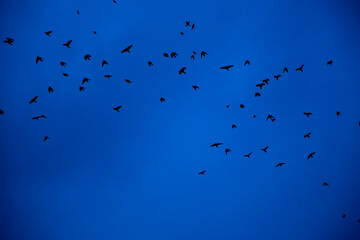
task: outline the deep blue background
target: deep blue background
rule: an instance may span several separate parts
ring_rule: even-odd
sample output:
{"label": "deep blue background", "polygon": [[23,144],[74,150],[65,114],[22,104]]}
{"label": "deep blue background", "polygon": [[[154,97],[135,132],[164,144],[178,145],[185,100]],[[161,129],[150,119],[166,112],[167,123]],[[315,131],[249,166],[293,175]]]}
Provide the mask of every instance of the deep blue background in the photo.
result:
{"label": "deep blue background", "polygon": [[[360,97],[360,28],[359,5],[357,1],[310,0],[302,1],[157,1],[84,1],[20,1],[0,2],[0,30],[1,42],[7,37],[15,38],[14,46],[0,43],[0,107],[5,113],[0,118],[0,239],[81,239],[299,239],[360,239],[360,188],[359,183],[360,161]],[[265,78],[270,78],[270,84],[264,87],[261,98],[254,99],[255,85]],[[78,90],[84,76],[91,79],[83,93]],[[280,74],[286,65],[290,71],[276,82],[272,75]],[[176,59],[164,58],[163,53],[174,51],[179,54]],[[195,31],[185,27],[186,19],[195,24]],[[268,113],[278,118],[275,122],[264,121]],[[134,45],[130,53],[119,54],[129,44]],[[35,121],[30,118],[44,113],[48,118]],[[46,61],[35,65],[35,56],[42,56]],[[219,68],[229,64],[236,66],[228,72]],[[208,147],[215,142],[225,143],[218,149]],[[187,66],[187,74],[179,76],[178,69]],[[29,105],[28,100],[39,95],[38,103]],[[71,50],[61,45],[72,38]],[[293,70],[305,63],[303,74]],[[201,60],[199,54],[203,50],[210,54]],[[307,154],[317,152],[312,160],[306,160]],[[91,61],[84,61],[83,55],[92,54]],[[325,64],[330,58],[335,62],[331,68]],[[303,116],[304,111],[314,112],[310,118]],[[101,68],[102,59],[108,60],[109,65]],[[246,58],[252,62],[250,66],[242,66]],[[119,105],[123,106],[119,113],[111,109]],[[54,87],[54,94],[47,93],[48,86]],[[59,65],[60,60],[69,63],[65,68]],[[201,87],[197,92],[192,89],[193,83]],[[313,132],[310,139],[302,138],[308,132]],[[224,148],[231,148],[232,152],[225,156]],[[273,167],[280,162],[286,162],[282,168]],[[190,59],[193,50],[197,52],[195,60]],[[253,151],[250,160],[242,156]],[[205,169],[207,174],[199,177],[198,172]],[[268,154],[259,150],[268,145]],[[109,80],[104,78],[105,73],[114,76]],[[154,67],[148,67],[147,60],[154,62]],[[50,38],[43,32],[54,31]],[[63,72],[69,73],[70,78],[62,77]],[[130,79],[133,83],[128,85],[123,79]],[[42,142],[45,135],[51,138],[46,142]],[[166,103],[160,103],[160,97],[166,98]],[[330,187],[321,186],[326,180]],[[335,111],[343,114],[338,118]]]}

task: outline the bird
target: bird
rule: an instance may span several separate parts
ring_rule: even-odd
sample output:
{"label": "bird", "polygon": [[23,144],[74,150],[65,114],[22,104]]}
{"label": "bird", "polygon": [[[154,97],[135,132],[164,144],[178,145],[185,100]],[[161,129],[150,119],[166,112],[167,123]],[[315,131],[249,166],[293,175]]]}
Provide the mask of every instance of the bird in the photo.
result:
{"label": "bird", "polygon": [[196,53],[197,52],[193,51],[193,54],[196,55]]}
{"label": "bird", "polygon": [[48,118],[44,115],[41,115],[40,118]]}
{"label": "bird", "polygon": [[311,132],[307,133],[305,136],[304,134],[304,138],[310,138],[310,136]]}
{"label": "bird", "polygon": [[200,58],[207,56],[205,55],[209,55],[204,51],[202,51],[200,55],[202,57]]}
{"label": "bird", "polygon": [[71,42],[72,44],[72,40],[69,40],[69,41],[61,45],[68,47],[69,49],[70,47]]}
{"label": "bird", "polygon": [[253,115],[253,118],[256,118],[256,115]]}
{"label": "bird", "polygon": [[226,69],[228,71],[230,71],[228,70],[234,66],[235,65],[228,65],[226,66],[220,67],[220,69]]}
{"label": "bird", "polygon": [[110,79],[112,76],[113,75],[104,75],[104,77]]}
{"label": "bird", "polygon": [[191,55],[191,59],[193,59],[194,61],[195,57],[194,55],[193,55]]}
{"label": "bird", "polygon": [[61,73],[64,75],[62,76],[68,77],[70,76],[66,73]]}
{"label": "bird", "polygon": [[82,85],[87,82],[87,83],[91,80],[85,77],[84,79],[83,77],[82,84]]}
{"label": "bird", "polygon": [[96,35],[98,33],[95,31],[92,32]]}
{"label": "bird", "polygon": [[308,161],[310,158],[314,158],[313,157],[316,152],[313,152],[309,154],[307,158]]}
{"label": "bird", "polygon": [[258,92],[256,92],[255,95],[255,97],[260,97],[262,95]]}
{"label": "bird", "polygon": [[341,114],[338,110],[336,113],[337,116],[340,116]]}
{"label": "bird", "polygon": [[268,146],[267,146],[263,149],[261,149],[262,151],[267,152]]}
{"label": "bird", "polygon": [[80,86],[79,89],[80,92],[85,90],[86,89],[82,86]]}
{"label": "bird", "polygon": [[36,65],[39,61],[42,62],[43,62],[44,59],[42,57],[38,56],[36,58]]}
{"label": "bird", "polygon": [[1,108],[0,110],[0,115],[3,115],[4,113],[4,112]]}
{"label": "bird", "polygon": [[331,66],[333,63],[333,61],[331,60],[327,62],[327,65]]}
{"label": "bird", "polygon": [[5,43],[8,43],[10,45],[14,45],[12,44],[14,41],[14,39],[10,38],[7,37],[6,40],[2,41]]}
{"label": "bird", "polygon": [[262,89],[262,87],[265,86],[265,83],[259,83],[261,84],[256,84],[256,87],[259,87],[261,91]]}
{"label": "bird", "polygon": [[165,98],[161,97],[160,100],[161,102],[165,102],[166,101]]}
{"label": "bird", "polygon": [[224,143],[215,143],[211,145],[210,146],[210,147],[214,147],[219,148],[217,147],[223,144]]}
{"label": "bird", "polygon": [[303,114],[307,116],[308,117],[309,117],[313,114],[310,112],[304,112]]}
{"label": "bird", "polygon": [[274,167],[280,167],[286,163],[279,163]]}
{"label": "bird", "polygon": [[194,85],[192,86],[195,91],[196,91],[200,88],[198,86]]}
{"label": "bird", "polygon": [[36,103],[38,102],[36,101],[38,97],[39,96],[36,96],[32,98],[29,102],[29,104]]}
{"label": "bird", "polygon": [[177,55],[179,55],[175,52],[173,52],[170,54],[171,58],[176,58]]}
{"label": "bird", "polygon": [[119,112],[119,109],[123,107],[121,106],[116,106],[118,107],[115,107],[112,109],[116,111]]}
{"label": "bird", "polygon": [[164,57],[169,57],[168,53],[163,53]]}
{"label": "bird", "polygon": [[269,78],[266,79],[261,81],[264,82],[262,83],[268,84],[269,80]]}
{"label": "bird", "polygon": [[54,91],[52,87],[50,85],[48,88],[48,92],[50,93]]}
{"label": "bird", "polygon": [[40,116],[36,116],[36,117],[31,118],[34,120],[39,120]]}
{"label": "bird", "polygon": [[[231,105],[227,105],[226,108],[229,108],[230,106]],[[359,124],[360,126],[360,121]]]}
{"label": "bird", "polygon": [[186,21],[186,23],[185,27],[188,26],[190,26],[190,21]]}
{"label": "bird", "polygon": [[148,61],[148,64],[150,67],[154,65],[153,64],[151,61]]}
{"label": "bird", "polygon": [[284,66],[283,73],[287,72],[288,74],[288,70],[286,66],[285,68]]}
{"label": "bird", "polygon": [[179,71],[179,75],[183,74],[181,73],[186,74],[185,70],[188,69],[186,67],[182,67]]}
{"label": "bird", "polygon": [[274,78],[276,78],[276,80],[280,80],[278,79],[282,76],[280,75],[274,75]]}
{"label": "bird", "polygon": [[46,34],[46,35],[50,37],[52,32],[54,31],[48,31],[44,33]]}
{"label": "bird", "polygon": [[133,45],[129,45],[129,46],[122,50],[121,53],[125,53],[126,52],[130,53],[130,49],[134,46]]}
{"label": "bird", "polygon": [[60,65],[65,67],[67,64],[66,62],[60,62]]}
{"label": "bird", "polygon": [[253,153],[251,152],[248,154],[244,155],[244,157],[246,157],[250,158],[250,155]]}
{"label": "bird", "polygon": [[225,149],[225,154],[227,155],[228,152],[233,151],[230,149]]}
{"label": "bird", "polygon": [[240,108],[244,108],[245,107],[244,104],[240,104]]}
{"label": "bird", "polygon": [[325,186],[329,186],[327,182],[325,182],[321,185]]}
{"label": "bird", "polygon": [[77,14],[80,14],[78,10],[77,9]]}
{"label": "bird", "polygon": [[344,214],[343,213],[342,218],[345,218],[346,216],[346,214]]}
{"label": "bird", "polygon": [[49,137],[47,136],[45,136],[43,141],[45,141],[49,139]]}
{"label": "bird", "polygon": [[102,67],[104,67],[104,65],[108,65],[108,62],[105,60],[103,60],[102,63]]}
{"label": "bird", "polygon": [[232,129],[235,128],[236,128],[238,127],[234,124],[232,124]]}
{"label": "bird", "polygon": [[192,23],[191,29],[192,31],[195,27],[195,22],[193,25]]}
{"label": "bird", "polygon": [[202,171],[197,174],[201,175],[205,175],[203,174],[207,171],[205,170]]}
{"label": "bird", "polygon": [[90,60],[91,56],[90,54],[86,54],[84,57],[85,61]]}
{"label": "bird", "polygon": [[299,71],[303,72],[303,68],[304,64],[303,63],[300,67],[295,69],[295,71]]}
{"label": "bird", "polygon": [[184,33],[182,32],[179,33],[182,35],[184,35]]}
{"label": "bird", "polygon": [[129,84],[133,82],[127,79],[124,80]]}
{"label": "bird", "polygon": [[273,116],[269,114],[266,119],[266,120],[271,119],[269,120],[275,121],[272,119],[275,119],[274,116]]}
{"label": "bird", "polygon": [[112,1],[116,4],[117,4],[117,1],[115,0]]}
{"label": "bird", "polygon": [[244,64],[245,65],[243,66],[250,65],[250,61],[248,60],[246,60]]}

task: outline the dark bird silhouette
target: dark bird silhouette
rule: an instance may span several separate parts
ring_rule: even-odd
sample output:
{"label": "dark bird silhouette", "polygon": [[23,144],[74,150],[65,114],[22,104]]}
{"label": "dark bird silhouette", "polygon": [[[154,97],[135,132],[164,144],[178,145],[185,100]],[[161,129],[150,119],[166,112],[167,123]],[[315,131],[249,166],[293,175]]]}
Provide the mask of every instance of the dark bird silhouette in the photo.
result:
{"label": "dark bird silhouette", "polygon": [[253,118],[256,118],[256,115],[253,115]]}
{"label": "dark bird silhouette", "polygon": [[269,80],[269,78],[266,79],[261,81],[264,82],[262,83],[268,84]]}
{"label": "dark bird silhouette", "polygon": [[310,138],[310,136],[311,132],[307,133],[305,136],[304,134],[304,138]]}
{"label": "dark bird silhouette", "polygon": [[182,35],[184,35],[184,33],[182,32],[179,33]]}
{"label": "dark bird silhouette", "polygon": [[150,67],[154,65],[153,64],[151,61],[148,61],[148,64]]}
{"label": "dark bird silhouette", "polygon": [[129,84],[133,82],[127,79],[124,80]]}
{"label": "dark bird silhouette", "polygon": [[280,80],[278,79],[282,76],[280,75],[274,75],[274,78],[276,78],[276,80]]}
{"label": "dark bird silhouette", "polygon": [[186,67],[182,67],[179,71],[179,75],[183,74],[181,73],[186,74],[185,70],[188,69]]}
{"label": "dark bird silhouette", "polygon": [[186,21],[186,23],[185,27],[188,26],[190,26],[190,21]]}
{"label": "dark bird silhouette", "polygon": [[80,92],[85,90],[86,89],[82,86],[80,86],[79,89]]}
{"label": "dark bird silhouette", "polygon": [[61,73],[64,75],[62,76],[68,77],[70,76],[66,73]]}
{"label": "dark bird silhouette", "polygon": [[45,136],[43,141],[45,141],[49,139],[49,137],[47,136]]}
{"label": "dark bird silhouette", "polygon": [[236,128],[238,127],[234,124],[232,124],[232,129],[235,128]]}
{"label": "dark bird silhouette", "polygon": [[360,219],[356,220],[360,223]]}
{"label": "dark bird silhouette", "polygon": [[115,0],[112,1],[116,4],[117,4],[117,1]]}
{"label": "dark bird silhouette", "polygon": [[251,152],[248,154],[244,155],[244,157],[246,157],[250,158],[250,155],[253,153]]}
{"label": "dark bird silhouette", "polygon": [[288,74],[288,70],[286,66],[283,70],[283,73],[287,72]]}
{"label": "dark bird silhouette", "polygon": [[195,24],[192,24],[191,30],[195,29]]}
{"label": "dark bird silhouette", "polygon": [[205,55],[209,55],[204,51],[202,51],[200,56],[202,57],[200,58],[207,56]]}
{"label": "dark bird silhouette", "polygon": [[309,117],[313,114],[310,112],[304,112],[303,114],[307,116],[308,117]]}
{"label": "dark bird silhouette", "polygon": [[60,62],[60,65],[65,67],[67,64],[66,62]]}
{"label": "dark bird silhouette", "polygon": [[228,65],[226,66],[220,67],[220,69],[226,69],[228,71],[230,71],[228,70],[234,66],[235,65]]}
{"label": "dark bird silhouette", "polygon": [[1,108],[0,110],[0,115],[3,115],[4,113],[4,112]]}
{"label": "dark bird silhouette", "polygon": [[231,105],[227,105],[226,108],[229,108],[230,106]]}
{"label": "dark bird silhouette", "polygon": [[165,102],[166,101],[165,98],[161,97],[160,100],[161,102]]}
{"label": "dark bird silhouette", "polygon": [[258,92],[256,92],[255,95],[255,97],[260,97],[262,95]]}
{"label": "dark bird silhouette", "polygon": [[77,9],[77,14],[80,14],[78,10]]}
{"label": "dark bird silhouette", "polygon": [[38,102],[36,101],[38,97],[39,96],[36,96],[32,98],[29,102],[29,104],[36,103]]}
{"label": "dark bird silhouette", "polygon": [[333,63],[333,61],[331,60],[327,62],[327,65],[331,66]]}
{"label": "dark bird silhouette", "polygon": [[164,57],[168,57],[170,56],[166,53],[163,53]]}
{"label": "dark bird silhouette", "polygon": [[36,65],[39,61],[42,62],[43,62],[44,59],[42,57],[38,56],[36,58]]}
{"label": "dark bird silhouette", "polygon": [[98,33],[95,31],[92,32],[96,35]]}
{"label": "dark bird silhouette", "polygon": [[54,91],[52,87],[50,85],[48,88],[48,92],[50,93]]}
{"label": "dark bird silhouette", "polygon": [[316,152],[313,152],[309,154],[307,158],[308,161],[310,158],[314,158],[313,157]]}
{"label": "dark bird silhouette", "polygon": [[197,174],[201,175],[205,175],[203,174],[207,171],[205,170],[202,171]]}
{"label": "dark bird silhouette", "polygon": [[300,67],[295,69],[295,71],[299,71],[303,72],[303,68],[304,64],[303,63]]}
{"label": "dark bird silhouette", "polygon": [[110,79],[112,76],[113,75],[104,75],[104,77]]}
{"label": "dark bird silhouette", "polygon": [[196,55],[196,53],[197,52],[193,51],[193,54]]}
{"label": "dark bird silhouette", "polygon": [[40,118],[48,118],[44,115],[41,115]]}
{"label": "dark bird silhouette", "polygon": [[175,52],[173,52],[170,54],[171,58],[176,58],[177,55],[179,55]]}
{"label": "dark bird silhouette", "polygon": [[[275,121],[275,118],[275,117],[269,114],[266,119],[266,120],[270,119],[270,120]],[[274,120],[273,120],[273,119],[274,119]]]}
{"label": "dark bird silhouette", "polygon": [[87,78],[83,78],[82,82],[82,86],[84,83],[87,83],[91,80]]}
{"label": "dark bird silhouette", "polygon": [[280,167],[286,163],[279,163],[274,167]]}
{"label": "dark bird silhouette", "polygon": [[346,216],[346,214],[344,214],[343,213],[342,218],[345,218]]}
{"label": "dark bird silhouette", "polygon": [[91,56],[90,54],[86,54],[84,57],[84,59],[85,61],[90,60]]}
{"label": "dark bird silhouette", "polygon": [[195,91],[196,91],[200,88],[198,86],[194,85],[192,86]]}
{"label": "dark bird silhouette", "polygon": [[39,120],[40,116],[35,116],[37,117],[33,117],[32,120]]}
{"label": "dark bird silhouette", "polygon": [[68,47],[69,49],[70,47],[71,42],[72,44],[72,40],[69,40],[69,41],[61,45]]}
{"label": "dark bird silhouette", "polygon": [[233,151],[230,149],[225,149],[225,154],[227,155],[228,152]]}
{"label": "dark bird silhouette", "polygon": [[129,45],[129,46],[122,50],[121,53],[125,53],[126,52],[130,53],[130,49],[134,46],[133,45]]}
{"label": "dark bird silhouette", "polygon": [[262,151],[267,152],[268,146],[267,146],[263,149],[261,149]]}
{"label": "dark bird silhouette", "polygon": [[5,43],[8,43],[10,45],[14,45],[12,44],[14,41],[14,39],[10,38],[7,37],[6,40],[2,41]]}
{"label": "dark bird silhouette", "polygon": [[194,61],[195,57],[194,55],[193,55],[191,55],[191,59],[193,59]]}
{"label": "dark bird silhouette", "polygon": [[119,109],[123,107],[121,106],[116,106],[118,107],[115,107],[112,109],[116,111],[119,112]]}
{"label": "dark bird silhouette", "polygon": [[240,108],[244,108],[245,107],[244,104],[240,104]]}
{"label": "dark bird silhouette", "polygon": [[48,31],[44,33],[46,34],[46,35],[50,37],[52,32],[54,31]]}
{"label": "dark bird silhouette", "polygon": [[256,84],[256,87],[259,87],[261,91],[262,89],[262,87],[265,86],[265,83],[259,83],[261,84]]}
{"label": "dark bird silhouette", "polygon": [[246,60],[244,64],[245,65],[243,66],[250,65],[250,61],[248,60]]}
{"label": "dark bird silhouette", "polygon": [[105,60],[103,60],[102,63],[102,67],[104,67],[104,65],[108,65],[108,62]]}
{"label": "dark bird silhouette", "polygon": [[329,186],[327,182],[325,182],[321,185],[325,186]]}
{"label": "dark bird silhouette", "polygon": [[210,147],[214,147],[219,148],[217,147],[223,144],[224,143],[215,143],[211,145],[210,146]]}
{"label": "dark bird silhouette", "polygon": [[340,116],[341,114],[338,110],[336,113],[337,116]]}

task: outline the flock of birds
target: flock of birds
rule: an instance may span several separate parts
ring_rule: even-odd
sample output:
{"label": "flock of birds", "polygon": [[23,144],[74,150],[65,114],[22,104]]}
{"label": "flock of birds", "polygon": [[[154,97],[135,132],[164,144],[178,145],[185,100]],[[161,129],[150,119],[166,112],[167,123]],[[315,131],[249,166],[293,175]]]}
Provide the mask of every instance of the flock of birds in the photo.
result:
{"label": "flock of birds", "polygon": [[[268,78],[259,83],[254,86],[260,90],[267,85],[269,84],[270,79]],[[84,84],[89,82],[91,79],[84,77],[78,91],[85,91]],[[179,55],[175,52],[171,52],[170,54],[166,53],[163,53],[163,57],[169,58],[167,57],[175,58]],[[7,37],[3,42],[10,45],[14,45],[15,39]],[[190,20],[185,22],[185,27],[189,27],[191,30],[195,30],[195,23],[190,24]],[[134,45],[129,45],[122,50],[121,53],[129,53],[133,46]],[[44,58],[38,55],[35,60],[35,64],[40,64],[38,63],[44,62]],[[228,71],[235,66],[233,65],[226,65],[219,68]],[[217,142],[210,145],[211,149],[212,147],[218,148],[224,144],[220,142]],[[29,104],[37,103],[38,97],[39,96],[35,96],[29,100]],[[43,115],[31,117],[33,120],[46,119],[47,117]],[[64,47],[71,48],[72,39],[62,44]],[[277,119],[272,115],[270,114],[266,117],[266,121],[269,120],[273,122]],[[307,160],[312,159],[317,152],[312,152],[307,155]],[[182,67],[179,71],[179,75],[186,74],[186,67]],[[91,61],[91,55],[87,53],[84,57],[84,61]],[[204,58],[209,54],[204,51],[201,51],[200,58]],[[303,72],[304,63],[301,66],[295,69],[295,71]],[[119,106],[115,106],[112,110],[119,112],[122,107],[121,105]],[[311,117],[312,113],[310,112],[305,112],[303,113],[307,118]],[[280,162],[275,165],[275,167],[281,167],[287,163]],[[101,64],[102,68],[109,63],[104,59]],[[49,38],[54,31],[46,31],[45,33]],[[304,135],[304,138],[310,138],[312,132],[308,132],[308,133]],[[228,148],[225,148],[225,154],[228,155],[232,150]],[[67,63],[61,60],[60,64],[62,67],[66,67]],[[283,76],[280,74],[272,76],[277,80]],[[251,158],[252,152],[248,153],[243,156],[247,158]],[[49,85],[48,90],[49,93],[53,93],[54,89]],[[260,150],[267,153],[269,146],[267,146]],[[333,62],[332,59],[326,63],[328,66],[332,66]],[[288,68],[284,67],[282,74],[288,73]],[[199,86],[193,85],[192,87],[196,92],[199,88]],[[250,65],[250,61],[246,60],[244,63],[244,66]],[[206,170],[203,170],[198,173],[200,175],[205,175]],[[195,59],[196,52],[194,51],[190,58]],[[148,67],[154,66],[152,62],[148,60]],[[254,97],[259,97],[261,96],[260,92],[256,92]],[[46,135],[42,141],[46,141],[51,138]],[[109,79],[113,76],[108,74],[103,76],[108,79]],[[164,102],[167,100],[161,96],[160,102]],[[131,84],[132,82],[126,78],[125,81],[126,83]],[[326,186],[330,186],[326,181],[321,185]],[[69,77],[68,73],[63,73],[63,77]],[[0,109],[0,115],[4,115],[4,110]],[[339,117],[341,114],[338,110],[335,114]],[[240,104],[240,108],[244,108],[244,104]],[[347,214],[343,214],[341,218],[345,218]],[[237,127],[234,123],[231,128],[235,128]],[[181,35],[184,35],[184,32],[180,32]],[[227,105],[226,108],[230,108],[230,105]],[[94,35],[98,32],[93,31]],[[114,0],[112,1],[116,4],[117,2]],[[77,14],[81,13],[77,10]],[[360,222],[360,218],[356,221]],[[255,119],[256,115],[253,116]],[[359,125],[360,127],[360,120]]]}

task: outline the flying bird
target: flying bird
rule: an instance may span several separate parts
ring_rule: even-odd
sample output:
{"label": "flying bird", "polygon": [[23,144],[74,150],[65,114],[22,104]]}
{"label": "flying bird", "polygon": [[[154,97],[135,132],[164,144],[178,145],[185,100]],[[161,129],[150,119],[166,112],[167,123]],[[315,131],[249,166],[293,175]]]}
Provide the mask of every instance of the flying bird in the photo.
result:
{"label": "flying bird", "polygon": [[182,67],[179,71],[179,75],[183,74],[181,73],[186,74],[185,70],[188,69],[186,67]]}
{"label": "flying bird", "polygon": [[108,65],[108,62],[105,60],[103,60],[102,63],[102,67],[104,67],[104,65]]}
{"label": "flying bird", "polygon": [[211,145],[210,146],[210,147],[214,147],[219,148],[217,147],[223,144],[224,143],[215,143]]}
{"label": "flying bird", "polygon": [[184,35],[184,33],[182,32],[179,33],[182,35]]}
{"label": "flying bird", "polygon": [[269,78],[266,79],[261,81],[264,82],[262,83],[268,84],[269,80]]}
{"label": "flying bird", "polygon": [[327,182],[325,182],[321,185],[325,186],[329,186]]}
{"label": "flying bird", "polygon": [[346,214],[344,214],[343,213],[342,218],[345,218],[346,216]]}
{"label": "flying bird", "polygon": [[110,79],[112,76],[113,75],[104,75],[104,77]]}
{"label": "flying bird", "polygon": [[261,149],[262,151],[267,152],[268,146],[267,146],[263,149]]}
{"label": "flying bird", "polygon": [[90,60],[91,56],[90,54],[86,54],[84,57],[85,61]]}
{"label": "flying bird", "polygon": [[310,158],[314,158],[313,157],[316,152],[313,152],[309,154],[307,158],[308,161]]}
{"label": "flying bird", "polygon": [[46,35],[50,37],[52,32],[54,31],[48,31],[44,33],[46,34]]}
{"label": "flying bird", "polygon": [[283,73],[287,72],[288,74],[288,70],[286,66],[283,70]]}
{"label": "flying bird", "polygon": [[286,163],[279,163],[274,167],[280,167]]}
{"label": "flying bird", "polygon": [[82,86],[80,86],[79,89],[80,92],[85,90],[86,89]]}
{"label": "flying bird", "polygon": [[194,85],[192,86],[195,91],[196,91],[200,88],[198,86]]}
{"label": "flying bird", "polygon": [[170,54],[171,58],[176,58],[177,55],[179,55],[175,52],[173,52]]}
{"label": "flying bird", "polygon": [[61,45],[68,47],[69,49],[70,47],[71,42],[72,44],[72,40],[69,40],[69,41]]}
{"label": "flying bird", "polygon": [[83,78],[82,82],[82,86],[84,83],[87,83],[91,80],[87,78]]}
{"label": "flying bird", "polygon": [[276,78],[276,80],[280,80],[278,79],[282,76],[280,75],[274,75],[274,78]]}
{"label": "flying bird", "polygon": [[225,154],[227,155],[228,152],[233,151],[230,149],[225,149]]}
{"label": "flying bird", "polygon": [[36,103],[38,102],[36,101],[38,97],[39,96],[36,96],[32,98],[29,102],[29,104]]}
{"label": "flying bird", "polygon": [[309,117],[313,114],[310,112],[304,112],[303,114],[307,116],[308,117]]}
{"label": "flying bird", "polygon": [[70,76],[66,73],[61,73],[64,75],[62,76],[68,77]]}
{"label": "flying bird", "polygon": [[250,155],[253,153],[251,152],[248,154],[244,155],[244,157],[246,157],[250,158]]}
{"label": "flying bird", "polygon": [[303,68],[304,64],[303,63],[300,67],[295,69],[295,71],[299,71],[303,72]]}
{"label": "flying bird", "polygon": [[50,85],[48,88],[48,92],[50,93],[54,91],[52,87]]}
{"label": "flying bird", "polygon": [[262,87],[265,86],[265,83],[260,83],[262,84],[256,84],[256,87],[259,87],[261,91],[262,89]]}
{"label": "flying bird", "polygon": [[45,141],[49,139],[49,137],[47,136],[45,136],[43,141]]}
{"label": "flying bird", "polygon": [[121,106],[116,106],[118,107],[115,107],[112,109],[116,111],[119,112],[119,109],[123,107]]}
{"label": "flying bird", "polygon": [[112,1],[116,4],[117,4],[117,1],[115,0]]}
{"label": "flying bird", "polygon": [[39,120],[40,116],[35,116],[37,117],[33,117],[32,120]]}
{"label": "flying bird", "polygon": [[133,82],[127,79],[124,80],[129,84]]}
{"label": "flying bird", "polygon": [[80,14],[78,10],[77,9],[77,14]]}
{"label": "flying bird", "polygon": [[228,65],[226,66],[220,67],[220,69],[226,69],[228,71],[230,71],[228,70],[234,66],[235,65]]}
{"label": "flying bird", "polygon": [[260,97],[262,95],[258,92],[256,92],[255,95],[255,97]]}
{"label": "flying bird", "polygon": [[10,38],[7,37],[6,40],[2,41],[5,43],[8,43],[10,45],[14,45],[12,44],[14,41],[14,39]]}
{"label": "flying bird", "polygon": [[232,124],[232,129],[235,128],[236,128],[238,127],[234,124]]}
{"label": "flying bird", "polygon": [[[229,108],[230,106],[231,105],[227,105],[226,108]],[[359,124],[360,126],[360,123]]]}
{"label": "flying bird", "polygon": [[0,115],[3,115],[4,113],[4,112],[1,108],[0,110]]}
{"label": "flying bird", "polygon": [[202,51],[201,54],[201,58],[207,56],[205,55],[209,55],[204,51]]}
{"label": "flying bird", "polygon": [[168,53],[163,53],[164,57],[169,57]]}
{"label": "flying bird", "polygon": [[165,102],[166,101],[165,98],[161,97],[160,100],[161,102]]}
{"label": "flying bird", "polygon": [[244,104],[240,104],[240,108],[244,108],[245,107]]}
{"label": "flying bird", "polygon": [[202,171],[197,174],[201,175],[205,175],[203,174],[207,171],[205,170]]}
{"label": "flying bird", "polygon": [[250,61],[248,60],[246,60],[244,64],[245,65],[243,66],[250,65]]}
{"label": "flying bird", "polygon": [[122,50],[121,53],[127,52],[130,53],[130,49],[134,46],[133,45],[129,45],[129,46]]}
{"label": "flying bird", "polygon": [[340,116],[341,114],[338,110],[336,113],[337,116]]}
{"label": "flying bird", "polygon": [[305,136],[304,134],[304,138],[310,138],[310,136],[311,132],[307,133]]}
{"label": "flying bird", "polygon": [[193,54],[196,55],[196,53],[197,52],[193,51]]}
{"label": "flying bird", "polygon": [[195,59],[194,55],[191,55],[191,59],[195,60],[193,59]]}
{"label": "flying bird", "polygon": [[39,61],[42,62],[43,62],[44,59],[42,57],[38,56],[36,58],[36,65]]}
{"label": "flying bird", "polygon": [[154,65],[153,64],[151,61],[148,61],[148,64],[150,67]]}
{"label": "flying bird", "polygon": [[193,30],[195,28],[195,24],[196,23],[192,24],[191,30]]}
{"label": "flying bird", "polygon": [[60,62],[60,65],[65,67],[67,64],[66,62]]}
{"label": "flying bird", "polygon": [[327,62],[327,65],[331,66],[333,63],[333,61],[331,60]]}
{"label": "flying bird", "polygon": [[98,33],[95,31],[92,32],[96,35]]}
{"label": "flying bird", "polygon": [[269,114],[266,119],[266,120],[270,119],[271,121],[275,121],[275,117]]}
{"label": "flying bird", "polygon": [[185,27],[188,26],[190,26],[190,21],[186,21],[186,23]]}

